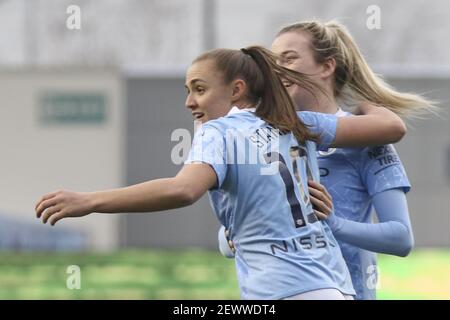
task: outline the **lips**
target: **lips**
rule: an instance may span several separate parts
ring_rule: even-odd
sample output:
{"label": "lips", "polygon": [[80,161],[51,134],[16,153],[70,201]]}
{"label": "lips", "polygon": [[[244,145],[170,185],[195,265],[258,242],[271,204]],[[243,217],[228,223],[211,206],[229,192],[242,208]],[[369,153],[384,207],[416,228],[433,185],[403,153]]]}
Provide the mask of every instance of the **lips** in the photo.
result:
{"label": "lips", "polygon": [[202,112],[193,112],[192,114],[194,118],[194,119],[198,120],[204,116],[205,114]]}

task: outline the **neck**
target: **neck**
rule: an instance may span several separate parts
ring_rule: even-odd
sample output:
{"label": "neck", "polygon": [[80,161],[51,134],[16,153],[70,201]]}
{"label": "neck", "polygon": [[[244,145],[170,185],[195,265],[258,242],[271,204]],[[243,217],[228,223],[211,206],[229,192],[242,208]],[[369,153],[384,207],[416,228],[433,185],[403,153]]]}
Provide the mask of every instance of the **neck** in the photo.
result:
{"label": "neck", "polygon": [[299,106],[302,111],[310,111],[317,112],[321,113],[334,114],[338,112],[339,108],[338,104],[334,96],[332,98],[328,97],[323,94],[319,94],[318,96],[317,94],[317,99],[313,97],[312,97]]}
{"label": "neck", "polygon": [[236,106],[240,109],[254,108],[256,106],[248,102],[242,101],[237,101],[233,103],[232,106]]}

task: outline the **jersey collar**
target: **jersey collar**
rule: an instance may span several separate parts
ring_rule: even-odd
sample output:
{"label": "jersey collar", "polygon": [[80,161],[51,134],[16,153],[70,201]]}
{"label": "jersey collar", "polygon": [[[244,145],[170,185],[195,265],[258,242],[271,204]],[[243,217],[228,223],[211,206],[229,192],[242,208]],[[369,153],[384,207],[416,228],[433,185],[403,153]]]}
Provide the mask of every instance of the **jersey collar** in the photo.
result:
{"label": "jersey collar", "polygon": [[[247,111],[254,112],[256,111],[256,108],[246,108],[240,109],[239,107],[235,106],[233,106],[227,114],[227,116],[230,115],[245,112]],[[340,108],[338,108],[338,110],[335,114],[336,116],[341,117],[346,116],[346,112],[344,111]]]}
{"label": "jersey collar", "polygon": [[244,112],[248,111],[253,112],[255,112],[256,108],[245,108],[241,109],[236,106],[233,106],[227,114],[227,116],[230,115]]}

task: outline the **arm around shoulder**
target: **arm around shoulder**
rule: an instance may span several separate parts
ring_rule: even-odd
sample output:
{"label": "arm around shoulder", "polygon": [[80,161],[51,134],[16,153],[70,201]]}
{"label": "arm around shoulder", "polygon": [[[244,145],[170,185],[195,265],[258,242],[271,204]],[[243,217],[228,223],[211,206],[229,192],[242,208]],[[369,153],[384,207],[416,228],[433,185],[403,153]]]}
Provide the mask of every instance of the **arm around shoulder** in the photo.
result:
{"label": "arm around shoulder", "polygon": [[407,129],[405,124],[401,118],[393,112],[383,107],[376,106],[365,103],[358,108],[362,115],[343,117],[339,117],[336,132],[336,138],[332,145],[335,147],[356,147],[381,145],[395,143],[401,140],[406,133]]}

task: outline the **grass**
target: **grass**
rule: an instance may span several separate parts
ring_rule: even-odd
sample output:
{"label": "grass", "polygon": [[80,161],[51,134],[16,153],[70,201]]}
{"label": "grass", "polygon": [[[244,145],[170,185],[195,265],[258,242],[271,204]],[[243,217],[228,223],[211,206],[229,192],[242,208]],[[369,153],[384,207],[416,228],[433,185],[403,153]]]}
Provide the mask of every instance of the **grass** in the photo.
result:
{"label": "grass", "polygon": [[[107,254],[89,253],[0,253],[0,299],[239,299],[239,295],[233,261],[222,257],[218,252],[192,249],[183,251],[140,250],[132,251],[121,251]],[[383,255],[379,256],[380,286],[378,292],[379,299],[450,299],[450,251],[438,250],[417,250],[405,259]],[[78,265],[81,270],[81,290],[67,290],[66,282],[74,277],[66,272],[69,265]]]}

